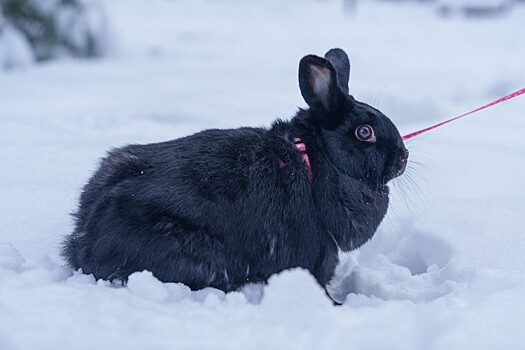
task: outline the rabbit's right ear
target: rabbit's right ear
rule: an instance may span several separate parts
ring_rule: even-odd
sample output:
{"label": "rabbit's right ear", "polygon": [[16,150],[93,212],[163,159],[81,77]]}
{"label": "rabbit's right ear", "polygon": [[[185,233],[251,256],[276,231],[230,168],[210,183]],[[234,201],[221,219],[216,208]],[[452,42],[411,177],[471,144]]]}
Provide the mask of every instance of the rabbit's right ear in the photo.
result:
{"label": "rabbit's right ear", "polygon": [[344,100],[344,94],[338,84],[336,71],[331,62],[327,59],[313,55],[309,55],[302,58],[299,65],[299,82],[301,93],[306,102],[312,109],[327,115],[337,112],[341,106]]}
{"label": "rabbit's right ear", "polygon": [[349,93],[350,64],[350,61],[345,51],[339,48],[333,48],[326,53],[324,57],[329,60],[334,67],[336,71],[337,78],[338,84],[341,90],[347,94]]}

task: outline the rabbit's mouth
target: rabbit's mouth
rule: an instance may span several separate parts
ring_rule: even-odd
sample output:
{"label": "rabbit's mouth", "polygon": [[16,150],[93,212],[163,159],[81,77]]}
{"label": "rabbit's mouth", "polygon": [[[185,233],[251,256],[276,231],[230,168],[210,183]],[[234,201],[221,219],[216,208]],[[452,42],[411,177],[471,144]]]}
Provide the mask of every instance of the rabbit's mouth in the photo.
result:
{"label": "rabbit's mouth", "polygon": [[401,159],[401,160],[397,162],[394,166],[392,166],[390,170],[387,174],[383,179],[382,183],[380,184],[379,189],[382,193],[387,193],[388,195],[388,188],[386,184],[392,180],[400,176],[405,172],[407,165],[407,159]]}
{"label": "rabbit's mouth", "polygon": [[397,160],[391,167],[385,179],[385,184],[390,181],[402,175],[405,171],[407,166],[409,153],[406,149],[402,151]]}
{"label": "rabbit's mouth", "polygon": [[400,176],[405,172],[407,164],[406,160],[405,162],[402,162],[399,168],[395,173],[392,179],[396,178]]}
{"label": "rabbit's mouth", "polygon": [[406,169],[407,163],[406,161],[402,162],[399,162],[397,166],[391,171],[387,178],[387,180],[385,183],[390,181],[400,176],[404,173]]}

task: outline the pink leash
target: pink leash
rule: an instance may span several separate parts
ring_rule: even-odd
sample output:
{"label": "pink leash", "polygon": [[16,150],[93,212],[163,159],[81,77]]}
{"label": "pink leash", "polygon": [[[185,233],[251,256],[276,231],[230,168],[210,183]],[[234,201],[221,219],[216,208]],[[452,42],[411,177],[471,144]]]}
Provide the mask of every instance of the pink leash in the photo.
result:
{"label": "pink leash", "polygon": [[431,130],[451,122],[487,108],[492,106],[506,101],[516,97],[525,93],[525,87],[524,89],[519,90],[487,104],[483,106],[466,113],[450,119],[439,123],[429,127],[419,130],[403,136],[402,138],[404,141]]}
{"label": "pink leash", "polygon": [[[521,95],[525,93],[525,88],[514,92],[478,108],[458,116],[450,119],[417,131],[411,133],[403,136],[402,138],[404,141],[441,126],[456,120],[477,112],[492,106],[506,101]],[[297,137],[293,138],[294,144],[300,153],[301,159],[305,165],[309,179],[312,180],[312,171],[308,155],[306,149],[305,145],[301,138]],[[278,163],[280,168],[284,167],[284,163],[278,158]]]}

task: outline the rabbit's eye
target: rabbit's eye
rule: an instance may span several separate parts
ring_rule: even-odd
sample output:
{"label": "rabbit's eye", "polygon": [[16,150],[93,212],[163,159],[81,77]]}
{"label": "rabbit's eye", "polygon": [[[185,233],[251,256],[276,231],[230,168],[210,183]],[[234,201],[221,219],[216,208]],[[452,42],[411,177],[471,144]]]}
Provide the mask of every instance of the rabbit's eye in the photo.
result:
{"label": "rabbit's eye", "polygon": [[377,140],[376,139],[373,128],[369,125],[364,124],[366,125],[361,125],[356,129],[355,134],[358,139],[362,141],[370,142],[374,142]]}

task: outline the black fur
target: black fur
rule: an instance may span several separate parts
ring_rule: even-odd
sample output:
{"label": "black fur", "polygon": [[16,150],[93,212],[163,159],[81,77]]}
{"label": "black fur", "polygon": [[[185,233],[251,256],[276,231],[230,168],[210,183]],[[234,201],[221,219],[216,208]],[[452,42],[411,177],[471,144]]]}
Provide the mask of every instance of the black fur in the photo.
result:
{"label": "black fur", "polygon": [[[131,145],[110,151],[83,190],[76,215],[75,230],[64,242],[63,255],[71,267],[100,278],[125,280],[132,272],[148,270],[163,282],[183,282],[194,290],[210,286],[226,291],[235,290],[250,282],[264,282],[273,274],[292,267],[307,268],[324,287],[332,278],[338,259],[338,250],[349,251],[360,246],[372,237],[387,210],[388,202],[387,182],[404,171],[408,154],[393,123],[379,111],[356,100],[341,89],[336,77],[345,74],[347,83],[349,71],[341,71],[341,49],[336,55],[327,55],[328,59],[309,55],[301,60],[299,75],[301,91],[311,109],[300,111],[288,122],[278,120],[269,128],[243,128],[231,130],[208,130],[172,141],[145,145]],[[376,143],[359,141],[354,130],[363,123],[374,127],[377,139]],[[293,142],[297,136],[305,142],[314,178],[309,179],[306,166]]]}

